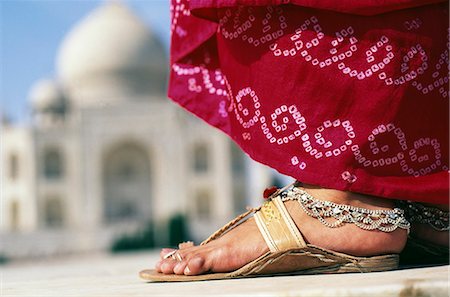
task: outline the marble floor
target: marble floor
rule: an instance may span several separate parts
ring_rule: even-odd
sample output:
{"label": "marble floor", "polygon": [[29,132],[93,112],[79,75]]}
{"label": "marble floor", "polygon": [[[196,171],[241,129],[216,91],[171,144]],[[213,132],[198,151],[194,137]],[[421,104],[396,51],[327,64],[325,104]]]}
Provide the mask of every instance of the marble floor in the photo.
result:
{"label": "marble floor", "polygon": [[1,279],[0,296],[28,296],[32,297],[47,296],[172,296],[330,296],[353,296],[357,297],[386,296],[414,297],[425,296],[449,296],[449,266],[443,266],[400,270],[387,272],[364,274],[345,274],[266,277],[244,279],[182,283],[150,283],[140,280],[137,273],[142,269],[151,267],[158,257],[157,251],[113,255],[103,254],[84,256],[73,256],[68,258],[12,263],[0,267]]}

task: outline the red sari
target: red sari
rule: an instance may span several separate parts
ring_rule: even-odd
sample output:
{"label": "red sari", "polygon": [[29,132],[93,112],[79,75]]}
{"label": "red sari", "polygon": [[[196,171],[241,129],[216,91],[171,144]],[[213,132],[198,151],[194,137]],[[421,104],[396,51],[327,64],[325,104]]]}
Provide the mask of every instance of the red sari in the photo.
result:
{"label": "red sari", "polygon": [[330,188],[369,194],[386,198],[405,199],[434,203],[447,204],[449,187],[448,164],[448,43],[448,3],[439,1],[395,0],[376,1],[326,0],[261,0],[245,1],[233,0],[174,0],[171,7],[172,21],[171,69],[169,95],[177,103],[227,134],[254,159],[303,182]]}

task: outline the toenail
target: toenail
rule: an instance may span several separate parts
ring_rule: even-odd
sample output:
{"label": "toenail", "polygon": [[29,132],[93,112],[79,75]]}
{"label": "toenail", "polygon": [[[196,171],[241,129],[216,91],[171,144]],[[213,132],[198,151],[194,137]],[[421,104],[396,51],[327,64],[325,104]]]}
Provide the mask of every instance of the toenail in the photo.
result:
{"label": "toenail", "polygon": [[161,268],[162,270],[166,270],[164,269],[169,268],[169,264],[167,263],[162,263]]}
{"label": "toenail", "polygon": [[174,270],[174,271],[178,271],[182,268],[184,264],[183,263],[179,263],[175,265]]}
{"label": "toenail", "polygon": [[188,266],[187,265],[184,271],[184,274],[187,274],[185,275],[190,274],[191,271],[190,270]]}
{"label": "toenail", "polygon": [[161,251],[163,255],[164,253],[164,255],[171,252],[172,250],[165,248],[164,247]]}

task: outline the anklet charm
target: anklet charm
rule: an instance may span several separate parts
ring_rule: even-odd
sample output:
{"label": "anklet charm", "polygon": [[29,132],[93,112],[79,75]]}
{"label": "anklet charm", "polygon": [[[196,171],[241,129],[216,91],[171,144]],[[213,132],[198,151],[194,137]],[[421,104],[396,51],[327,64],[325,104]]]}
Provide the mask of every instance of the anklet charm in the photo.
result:
{"label": "anklet charm", "polygon": [[410,201],[406,201],[400,200],[397,204],[405,211],[405,215],[411,223],[427,224],[437,231],[450,231],[449,212],[441,210],[437,208],[431,207],[426,206],[420,203]]}
{"label": "anklet charm", "polygon": [[365,230],[377,230],[385,232],[392,232],[398,228],[405,229],[409,232],[410,224],[405,218],[403,209],[395,208],[392,210],[376,210],[361,208],[343,204],[339,204],[329,201],[318,200],[305,191],[297,187],[294,187],[288,191],[281,194],[282,201],[293,200],[297,200],[302,209],[310,216],[318,219],[324,226],[331,228],[336,228],[348,223],[353,223],[358,227]]}

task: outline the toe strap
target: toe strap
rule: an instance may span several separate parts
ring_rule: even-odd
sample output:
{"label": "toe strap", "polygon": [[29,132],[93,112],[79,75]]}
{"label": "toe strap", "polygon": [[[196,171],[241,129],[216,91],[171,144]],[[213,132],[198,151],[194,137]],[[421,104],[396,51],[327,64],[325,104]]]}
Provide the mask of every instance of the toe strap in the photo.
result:
{"label": "toe strap", "polygon": [[255,215],[255,220],[259,229],[271,252],[281,251],[286,249],[307,246],[300,232],[293,221],[280,197],[280,195],[265,202],[259,211]]}

